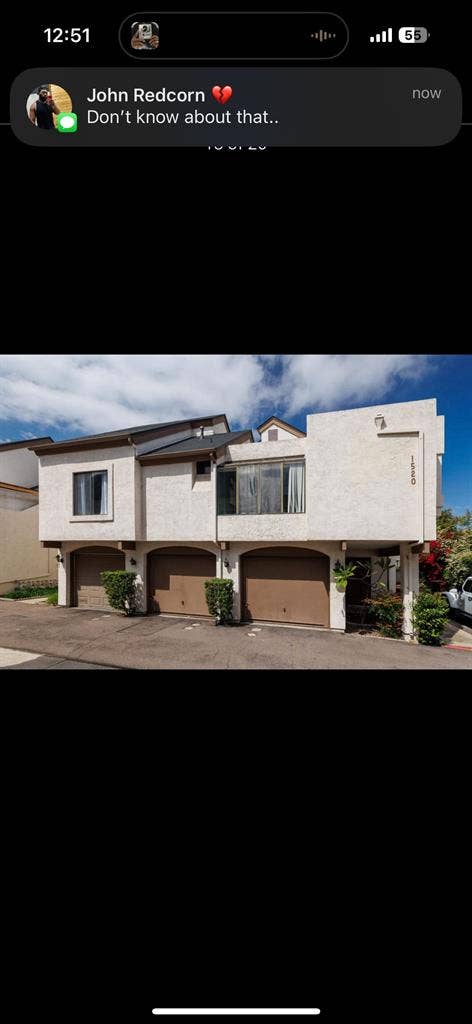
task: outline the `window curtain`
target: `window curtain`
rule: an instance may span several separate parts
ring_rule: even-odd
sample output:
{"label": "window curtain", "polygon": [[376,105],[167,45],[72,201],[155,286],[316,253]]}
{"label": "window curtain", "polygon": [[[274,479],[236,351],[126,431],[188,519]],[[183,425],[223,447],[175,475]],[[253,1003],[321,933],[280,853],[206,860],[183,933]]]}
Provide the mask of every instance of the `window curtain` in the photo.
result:
{"label": "window curtain", "polygon": [[260,468],[261,474],[261,513],[281,513],[281,463],[277,464],[262,464]]}
{"label": "window curtain", "polygon": [[304,511],[304,465],[289,465],[288,492],[288,503],[287,512],[298,513]]}
{"label": "window curtain", "polygon": [[108,511],[108,504],[107,471],[101,471],[97,472],[81,473],[74,475],[74,515],[106,515]]}
{"label": "window curtain", "polygon": [[218,515],[236,514],[236,469],[227,470],[219,469],[217,478],[218,484]]}
{"label": "window curtain", "polygon": [[238,468],[239,484],[239,514],[256,514],[258,511],[258,486],[259,466],[243,465]]}
{"label": "window curtain", "polygon": [[75,476],[74,515],[86,515],[90,505],[90,474],[76,474]]}
{"label": "window curtain", "polygon": [[96,514],[100,514],[104,515],[107,514],[108,509],[107,504],[107,472],[103,471],[98,474],[100,491],[99,490],[100,495],[99,510]]}

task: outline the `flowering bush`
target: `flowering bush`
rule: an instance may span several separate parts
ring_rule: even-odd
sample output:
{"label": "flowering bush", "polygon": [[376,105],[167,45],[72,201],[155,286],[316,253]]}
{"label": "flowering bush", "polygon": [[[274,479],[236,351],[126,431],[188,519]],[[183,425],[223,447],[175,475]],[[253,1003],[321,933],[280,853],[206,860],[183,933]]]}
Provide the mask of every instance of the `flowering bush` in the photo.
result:
{"label": "flowering bush", "polygon": [[364,599],[364,603],[368,605],[368,613],[378,627],[381,635],[386,637],[395,638],[401,638],[402,633],[403,613],[403,605],[402,598],[398,595],[394,594],[386,590],[373,598]]}
{"label": "flowering bush", "polygon": [[420,573],[421,577],[431,590],[442,590],[446,589],[445,571],[447,558],[452,548],[447,544],[446,539],[441,538],[435,541],[430,541],[430,554],[424,554],[420,556]]}
{"label": "flowering bush", "polygon": [[420,555],[420,575],[422,582],[428,586],[431,591],[440,591],[464,582],[465,578],[472,573],[472,517],[470,512],[466,512],[463,516],[455,516],[451,509],[444,509],[437,518],[437,541],[430,541],[430,554]]}

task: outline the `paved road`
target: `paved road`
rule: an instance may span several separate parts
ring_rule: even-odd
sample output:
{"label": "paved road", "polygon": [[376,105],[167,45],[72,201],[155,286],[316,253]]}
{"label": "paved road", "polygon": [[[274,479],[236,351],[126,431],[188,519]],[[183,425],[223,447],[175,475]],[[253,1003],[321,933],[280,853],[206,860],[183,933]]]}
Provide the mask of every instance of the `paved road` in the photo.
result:
{"label": "paved road", "polygon": [[0,647],[0,669],[18,670],[29,669],[53,670],[56,669],[83,669],[117,670],[109,666],[46,656],[21,650]]}
{"label": "paved road", "polygon": [[353,669],[472,669],[472,651],[433,648],[356,634],[339,634],[328,631],[270,626],[215,627],[211,621],[154,616],[129,618],[113,613],[63,608],[46,605],[30,605],[2,602],[0,606],[0,647],[22,649],[58,660],[102,666],[160,669],[316,669],[320,668]]}

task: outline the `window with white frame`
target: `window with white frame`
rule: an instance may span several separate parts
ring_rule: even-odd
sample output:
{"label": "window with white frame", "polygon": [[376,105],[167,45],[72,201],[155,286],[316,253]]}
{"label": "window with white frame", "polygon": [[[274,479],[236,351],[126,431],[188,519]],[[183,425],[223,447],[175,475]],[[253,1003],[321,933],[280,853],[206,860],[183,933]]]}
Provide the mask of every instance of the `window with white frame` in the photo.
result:
{"label": "window with white frame", "polygon": [[108,470],[76,473],[73,474],[73,516],[108,515]]}
{"label": "window with white frame", "polygon": [[303,461],[284,461],[282,462],[266,462],[225,466],[218,469],[218,515],[251,514],[305,513],[305,465]]}

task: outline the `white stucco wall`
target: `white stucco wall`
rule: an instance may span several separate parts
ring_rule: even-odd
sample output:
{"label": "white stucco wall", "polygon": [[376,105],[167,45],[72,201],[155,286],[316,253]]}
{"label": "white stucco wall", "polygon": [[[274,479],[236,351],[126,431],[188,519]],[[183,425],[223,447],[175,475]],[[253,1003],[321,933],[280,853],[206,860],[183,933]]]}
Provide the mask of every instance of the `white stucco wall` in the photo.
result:
{"label": "white stucco wall", "polygon": [[195,480],[195,463],[176,462],[142,467],[143,491],[145,514],[144,519],[143,540],[214,540],[216,527],[215,519],[214,484],[215,466],[209,479]]}
{"label": "white stucco wall", "polygon": [[249,443],[229,445],[227,449],[228,455],[227,461],[236,462],[256,462],[262,460],[284,458],[297,458],[302,457],[305,453],[306,438],[294,439],[292,435],[291,439],[276,442],[272,442],[267,446],[262,447],[262,442]]}
{"label": "white stucco wall", "polygon": [[[308,434],[306,442],[307,502],[308,536],[345,540],[374,540],[411,541],[435,539],[437,427],[436,399],[415,402],[387,404],[352,410],[307,416]],[[380,413],[385,417],[385,430],[379,431],[373,419]],[[411,457],[415,462],[415,485],[411,481]],[[404,435],[403,431],[421,431],[420,438],[412,433]]]}
{"label": "white stucco wall", "polygon": [[8,451],[0,451],[0,481],[26,487],[35,487],[38,483],[38,457],[26,448],[21,448]]}
{"label": "white stucco wall", "polygon": [[218,540],[240,540],[255,541],[259,540],[279,542],[294,540],[308,540],[307,525],[307,516],[303,513],[283,513],[285,514],[229,515],[218,516]]}
{"label": "white stucco wall", "polygon": [[[127,447],[43,455],[39,457],[40,466],[39,471],[40,502],[39,529],[41,540],[58,540],[87,541],[91,544],[101,540],[135,540],[135,476],[137,464],[133,447]],[[109,492],[107,517],[97,518],[84,517],[73,519],[73,473],[108,469]]]}

